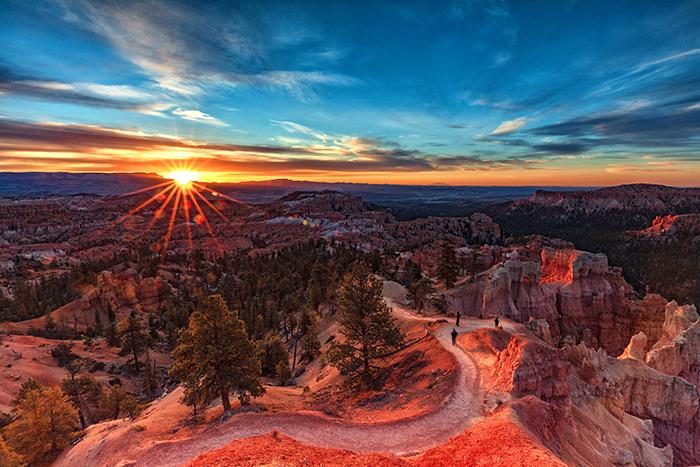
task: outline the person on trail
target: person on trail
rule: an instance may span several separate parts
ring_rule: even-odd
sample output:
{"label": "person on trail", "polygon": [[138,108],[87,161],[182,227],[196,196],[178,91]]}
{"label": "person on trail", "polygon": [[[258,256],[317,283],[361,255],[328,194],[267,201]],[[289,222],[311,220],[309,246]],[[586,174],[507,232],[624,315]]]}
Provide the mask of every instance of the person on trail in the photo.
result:
{"label": "person on trail", "polygon": [[499,319],[498,315],[497,315],[494,320],[495,326],[497,329],[499,326]]}
{"label": "person on trail", "polygon": [[452,333],[451,331],[452,344],[453,346],[456,345],[456,339],[458,335],[458,333],[453,327]]}
{"label": "person on trail", "polygon": [[461,316],[459,312],[457,312],[456,317],[456,327],[459,327],[460,325],[460,318]]}

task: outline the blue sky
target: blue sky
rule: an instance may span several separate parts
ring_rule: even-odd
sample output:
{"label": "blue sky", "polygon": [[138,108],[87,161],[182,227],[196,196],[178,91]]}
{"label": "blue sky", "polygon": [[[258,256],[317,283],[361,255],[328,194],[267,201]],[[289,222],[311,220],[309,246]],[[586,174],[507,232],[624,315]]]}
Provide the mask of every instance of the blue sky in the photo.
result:
{"label": "blue sky", "polygon": [[318,2],[34,1],[3,0],[0,32],[0,170],[160,171],[172,165],[197,167],[205,179],[232,180],[279,178],[407,183],[577,185],[652,182],[686,185],[700,185],[700,2],[589,1],[523,2],[456,0],[404,2]]}

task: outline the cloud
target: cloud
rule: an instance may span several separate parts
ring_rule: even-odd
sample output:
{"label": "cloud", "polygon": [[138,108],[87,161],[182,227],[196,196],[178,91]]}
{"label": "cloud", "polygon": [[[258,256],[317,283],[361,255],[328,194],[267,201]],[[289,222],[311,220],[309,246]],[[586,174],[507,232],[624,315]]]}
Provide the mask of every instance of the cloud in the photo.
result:
{"label": "cloud", "polygon": [[163,160],[182,159],[184,153],[188,159],[206,166],[206,170],[280,176],[287,174],[299,174],[341,172],[353,173],[376,172],[422,172],[452,170],[506,170],[510,168],[528,168],[531,162],[506,159],[495,159],[476,154],[435,154],[402,147],[397,143],[368,138],[352,137],[304,146],[213,144],[165,135],[158,135],[93,126],[27,122],[7,119],[0,119],[0,165],[6,170],[54,170],[81,171],[100,170],[105,171],[162,170]]}
{"label": "cloud", "polygon": [[273,30],[268,29],[257,10],[234,2],[190,4],[186,2],[134,2],[123,0],[96,3],[88,0],[76,0],[63,4],[70,14],[63,17],[77,25],[86,28],[104,39],[123,57],[136,65],[144,72],[164,91],[185,96],[196,96],[211,88],[247,86],[282,90],[301,100],[314,100],[318,98],[316,88],[323,86],[345,86],[356,84],[357,80],[339,74],[327,73],[321,70],[295,69],[294,65],[280,68],[269,51],[276,48],[292,47],[296,42],[281,42]]}
{"label": "cloud", "polygon": [[156,94],[152,94],[131,86],[121,85],[110,85],[86,82],[69,83],[46,79],[15,72],[9,65],[0,63],[0,94],[26,97],[45,101],[66,103],[85,106],[115,109],[162,116],[161,112],[175,106],[171,103],[165,102],[166,97]]}
{"label": "cloud", "polygon": [[509,53],[501,52],[496,54],[493,58],[492,63],[493,61],[493,67],[498,67],[503,65],[510,61],[512,57]]}
{"label": "cloud", "polygon": [[270,121],[284,130],[290,133],[297,133],[307,135],[324,142],[329,140],[332,138],[330,136],[322,132],[312,129],[308,127],[291,121],[286,121],[272,120]]}
{"label": "cloud", "polygon": [[189,110],[183,109],[178,107],[178,108],[172,110],[171,113],[182,118],[186,120],[213,125],[220,126],[228,126],[228,124],[210,115],[205,113],[198,110]]}
{"label": "cloud", "polygon": [[673,146],[698,147],[698,141],[693,139],[700,133],[700,108],[676,105],[669,106],[661,105],[639,108],[626,112],[610,112],[575,118],[552,124],[535,128],[529,131],[537,135],[579,137],[591,137],[588,141],[602,145],[628,145],[640,147],[657,146]]}
{"label": "cloud", "polygon": [[524,126],[527,121],[525,117],[521,117],[513,120],[508,120],[503,122],[496,127],[490,134],[495,136],[499,135],[503,135],[512,133],[518,130]]}

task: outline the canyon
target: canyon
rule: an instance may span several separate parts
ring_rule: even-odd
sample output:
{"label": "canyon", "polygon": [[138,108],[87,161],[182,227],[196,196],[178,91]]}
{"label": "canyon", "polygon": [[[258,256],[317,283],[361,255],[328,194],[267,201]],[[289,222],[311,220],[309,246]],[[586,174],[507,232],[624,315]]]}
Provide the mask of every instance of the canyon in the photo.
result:
{"label": "canyon", "polygon": [[[3,247],[0,251],[0,293],[13,305],[27,289],[57,282],[74,290],[39,315],[0,322],[2,341],[0,411],[12,410],[11,399],[28,377],[52,387],[70,376],[70,370],[56,365],[51,350],[67,342],[82,361],[104,363],[93,375],[106,386],[117,376],[128,391],[142,395],[140,379],[133,376],[127,359],[93,333],[111,321],[124,322],[133,315],[150,324],[175,311],[168,305],[187,296],[195,286],[212,292],[246,284],[246,277],[221,274],[219,264],[232,259],[254,261],[319,244],[328,255],[347,246],[379,263],[377,271],[384,279],[384,298],[407,337],[407,346],[390,359],[385,390],[352,395],[342,390],[339,373],[325,362],[327,350],[338,332],[333,301],[320,305],[317,316],[320,354],[297,368],[288,387],[266,378],[267,394],[245,407],[237,405],[228,419],[216,400],[196,418],[182,401],[182,388],[164,378],[162,395],[149,398],[141,415],[97,422],[56,460],[56,465],[74,465],[79,459],[102,465],[254,465],[278,463],[340,465],[466,465],[477,457],[485,465],[692,465],[700,462],[700,356],[700,321],[695,304],[667,299],[650,288],[643,291],[626,281],[626,272],[602,253],[584,251],[571,241],[535,234],[514,236],[487,213],[403,220],[358,196],[328,190],[294,192],[264,205],[227,201],[212,191],[206,197],[222,214],[207,216],[211,232],[177,214],[167,252],[157,248],[166,226],[151,221],[158,211],[150,207],[115,223],[148,197],[53,196],[0,202]],[[601,201],[601,192],[541,194],[511,206],[515,213],[526,203],[594,216],[615,209],[647,215],[658,208],[693,209],[694,191],[685,202],[672,201],[680,192],[651,187],[645,195],[638,186],[602,191],[606,198],[624,193],[618,202]],[[646,228],[626,229],[626,238],[659,246],[694,241],[695,213],[674,213],[651,217]],[[431,301],[418,312],[401,281],[417,266],[433,285]],[[455,247],[458,280],[447,289],[438,278],[441,249],[446,241]],[[158,371],[164,375],[171,362],[165,331],[152,327],[158,339],[151,351]],[[62,332],[60,336],[42,335],[49,317]],[[453,327],[459,334],[454,347],[448,340]],[[461,326],[452,325],[458,312]]]}

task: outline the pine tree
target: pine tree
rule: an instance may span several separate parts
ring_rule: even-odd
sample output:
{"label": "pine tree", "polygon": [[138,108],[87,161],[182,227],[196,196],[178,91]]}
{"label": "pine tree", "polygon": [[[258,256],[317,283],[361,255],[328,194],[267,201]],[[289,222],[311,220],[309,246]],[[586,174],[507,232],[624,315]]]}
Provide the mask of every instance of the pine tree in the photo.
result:
{"label": "pine tree", "polygon": [[286,345],[278,334],[274,333],[269,335],[263,340],[262,345],[261,366],[262,374],[266,376],[272,377],[276,375],[276,369],[280,361],[288,365],[290,356]]}
{"label": "pine tree", "polygon": [[404,269],[403,278],[403,283],[407,288],[413,283],[423,277],[422,269],[421,269],[420,265],[416,263],[409,259],[406,264]]}
{"label": "pine tree", "polygon": [[288,362],[283,361],[279,361],[276,367],[275,375],[280,385],[285,386],[292,377]]}
{"label": "pine tree", "polygon": [[147,361],[144,373],[142,377],[142,386],[143,390],[148,396],[152,398],[159,389],[159,381],[158,372],[155,360],[150,361],[147,355]]}
{"label": "pine tree", "polygon": [[75,436],[79,428],[78,414],[68,398],[58,387],[31,390],[15,408],[16,418],[5,430],[6,439],[12,449],[32,465],[46,463],[62,450],[67,447]]}
{"label": "pine tree", "polygon": [[49,312],[45,314],[45,320],[44,327],[47,334],[47,335],[51,336],[55,334],[56,330],[56,323],[53,317],[52,316],[51,312]]}
{"label": "pine tree", "polygon": [[123,388],[121,384],[118,384],[111,386],[110,390],[105,396],[103,403],[105,409],[111,418],[116,419],[122,416],[128,416],[132,418],[139,414],[140,408],[137,400]]}
{"label": "pine tree", "polygon": [[414,282],[408,287],[407,300],[418,312],[421,312],[427,304],[431,295],[435,292],[435,290],[430,279],[425,277],[422,277]]}
{"label": "pine tree", "polygon": [[22,467],[26,465],[22,457],[13,451],[4,440],[0,435],[0,467]]}
{"label": "pine tree", "polygon": [[36,380],[30,377],[25,381],[22,384],[15,398],[11,403],[16,408],[28,395],[31,391],[43,389],[43,386],[39,384]]}
{"label": "pine tree", "polygon": [[[225,413],[231,413],[229,394],[234,391],[243,405],[249,403],[251,397],[257,397],[265,393],[260,379],[261,367],[257,349],[246,332],[245,323],[234,313],[230,311],[220,295],[212,295],[204,300],[202,304],[190,317],[188,328],[180,331],[179,342],[173,353],[175,362],[170,372],[173,376],[183,381],[196,381],[194,389],[206,403],[220,395]],[[185,387],[185,400],[191,400],[187,391],[193,391],[192,387]]]}
{"label": "pine tree", "polygon": [[315,321],[311,317],[311,321],[306,328],[306,331],[300,342],[302,352],[301,353],[301,360],[304,361],[310,362],[320,354],[321,345],[318,339],[318,334]]}
{"label": "pine tree", "polygon": [[111,321],[108,325],[105,331],[105,337],[107,341],[108,346],[113,347],[117,347],[119,344],[119,338],[116,323],[115,321]]}
{"label": "pine tree", "polygon": [[131,354],[133,357],[136,373],[140,372],[139,356],[145,352],[147,348],[148,338],[139,319],[134,311],[132,311],[121,333],[121,355]]}
{"label": "pine tree", "polygon": [[453,287],[458,275],[458,263],[454,246],[446,241],[442,243],[437,263],[437,276],[444,285],[446,290]]}
{"label": "pine tree", "polygon": [[392,319],[389,307],[385,303],[382,296],[383,283],[380,279],[372,275],[366,267],[357,263],[344,278],[338,294],[338,323],[340,332],[345,338],[343,342],[333,342],[328,353],[329,362],[343,374],[349,383],[358,379],[367,386],[376,386],[378,373],[381,369],[376,363],[403,346],[404,337]]}
{"label": "pine tree", "polygon": [[104,397],[104,393],[102,385],[91,375],[84,374],[77,377],[72,376],[69,378],[64,379],[61,386],[64,392],[71,400],[78,411],[81,428],[85,428],[89,424],[97,422],[102,418],[101,410],[101,403]]}

